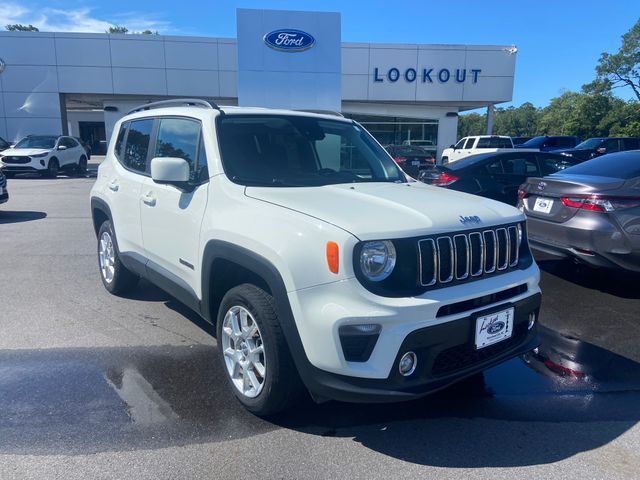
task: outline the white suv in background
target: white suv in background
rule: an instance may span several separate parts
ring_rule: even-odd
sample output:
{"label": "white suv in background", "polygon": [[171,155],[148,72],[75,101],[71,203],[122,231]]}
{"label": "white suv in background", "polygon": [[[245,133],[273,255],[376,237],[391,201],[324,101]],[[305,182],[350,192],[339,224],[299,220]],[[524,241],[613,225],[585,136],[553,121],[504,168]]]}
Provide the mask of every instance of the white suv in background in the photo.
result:
{"label": "white suv in background", "polygon": [[57,177],[60,170],[82,174],[86,173],[87,163],[87,155],[83,146],[74,138],[67,136],[37,135],[29,135],[20,140],[16,145],[0,153],[0,165],[5,175],[10,176],[20,173],[38,173],[53,178]]}
{"label": "white suv in background", "polygon": [[511,137],[507,136],[487,135],[474,136],[464,137],[455,144],[448,148],[443,150],[441,158],[441,164],[445,165],[447,164],[475,154],[496,152],[505,149],[514,149]]}
{"label": "white suv in background", "polygon": [[202,100],[176,100],[147,104],[128,114],[117,123],[90,197],[102,282],[115,295],[133,287],[140,276],[148,279],[216,325],[219,357],[232,390],[246,408],[263,416],[289,407],[307,389],[315,400],[394,401],[417,398],[538,346],[535,324],[540,305],[539,272],[527,245],[524,215],[515,208],[493,201],[408,180],[393,160],[360,124],[338,116],[257,108],[221,107]]}

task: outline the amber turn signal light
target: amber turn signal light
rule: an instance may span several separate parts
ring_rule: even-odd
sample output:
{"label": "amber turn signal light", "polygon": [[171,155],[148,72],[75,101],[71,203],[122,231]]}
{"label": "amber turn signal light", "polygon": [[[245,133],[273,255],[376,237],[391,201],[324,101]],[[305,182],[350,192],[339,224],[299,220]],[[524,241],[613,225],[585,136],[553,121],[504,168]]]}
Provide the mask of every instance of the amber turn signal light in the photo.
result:
{"label": "amber turn signal light", "polygon": [[331,241],[326,243],[326,257],[329,270],[336,275],[339,271],[339,248],[337,243]]}

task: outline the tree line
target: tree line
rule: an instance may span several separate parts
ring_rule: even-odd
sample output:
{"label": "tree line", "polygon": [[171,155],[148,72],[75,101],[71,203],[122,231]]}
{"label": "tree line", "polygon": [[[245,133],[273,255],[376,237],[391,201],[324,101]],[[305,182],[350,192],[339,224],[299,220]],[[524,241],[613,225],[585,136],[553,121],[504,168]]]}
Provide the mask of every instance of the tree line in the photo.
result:
{"label": "tree line", "polygon": [[[582,139],[593,137],[622,136],[640,136],[640,18],[629,31],[623,35],[620,49],[616,54],[605,53],[601,55],[596,68],[596,77],[592,82],[582,86],[579,92],[565,91],[550,101],[549,105],[538,108],[528,101],[517,107],[495,108],[493,133],[497,135],[522,136],[551,135],[574,135]],[[459,116],[458,131],[458,138],[470,135],[478,135],[486,133],[486,114],[471,113]],[[634,95],[631,100],[625,101],[615,95],[615,91],[622,88],[630,89]]]}

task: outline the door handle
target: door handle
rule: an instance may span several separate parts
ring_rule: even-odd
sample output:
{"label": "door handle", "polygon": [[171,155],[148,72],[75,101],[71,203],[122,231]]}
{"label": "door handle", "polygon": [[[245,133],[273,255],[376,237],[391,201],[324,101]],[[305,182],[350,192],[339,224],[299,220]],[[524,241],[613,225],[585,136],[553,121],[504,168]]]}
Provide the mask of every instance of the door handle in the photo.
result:
{"label": "door handle", "polygon": [[145,204],[152,207],[156,205],[156,198],[150,193],[144,194],[141,198],[144,204]]}
{"label": "door handle", "polygon": [[113,180],[108,184],[108,188],[112,191],[117,192],[119,188],[119,184],[118,184],[117,180]]}

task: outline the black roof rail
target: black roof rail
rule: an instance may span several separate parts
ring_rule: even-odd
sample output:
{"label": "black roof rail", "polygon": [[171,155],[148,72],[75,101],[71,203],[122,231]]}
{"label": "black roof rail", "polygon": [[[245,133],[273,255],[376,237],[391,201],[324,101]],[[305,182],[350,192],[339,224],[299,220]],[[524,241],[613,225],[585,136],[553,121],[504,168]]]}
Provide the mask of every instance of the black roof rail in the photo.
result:
{"label": "black roof rail", "polygon": [[336,116],[345,118],[344,117],[344,115],[340,112],[331,110],[313,109],[298,109],[297,111],[312,113],[330,115]]}
{"label": "black roof rail", "polygon": [[223,113],[220,107],[214,102],[201,99],[188,98],[184,99],[172,99],[153,102],[141,105],[129,111],[127,115],[137,112],[158,108],[186,106],[196,106],[211,109],[215,109]]}

